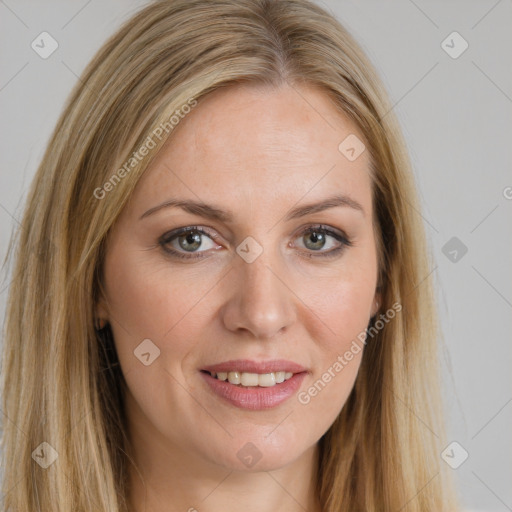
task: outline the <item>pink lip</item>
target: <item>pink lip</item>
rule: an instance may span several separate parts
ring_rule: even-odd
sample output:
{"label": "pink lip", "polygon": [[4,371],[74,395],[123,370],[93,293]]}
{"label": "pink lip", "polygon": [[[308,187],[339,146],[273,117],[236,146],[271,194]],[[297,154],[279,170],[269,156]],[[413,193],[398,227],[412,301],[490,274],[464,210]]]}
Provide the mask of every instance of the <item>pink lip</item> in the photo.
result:
{"label": "pink lip", "polygon": [[[303,380],[307,374],[307,369],[296,363],[285,360],[278,360],[258,362],[250,360],[232,360],[213,365],[204,367],[200,373],[211,391],[234,406],[244,409],[255,410],[262,410],[278,406],[297,392]],[[234,385],[226,381],[219,380],[211,376],[209,372],[229,372],[234,371],[253,373],[267,373],[281,371],[295,373],[290,379],[271,387],[245,387]]]}
{"label": "pink lip", "polygon": [[209,373],[202,371],[200,373],[212,391],[218,396],[224,399],[231,404],[242,409],[257,410],[267,409],[278,406],[292,396],[299,388],[307,372],[297,373],[283,383],[277,384],[272,387],[243,387],[231,384],[227,381],[222,381],[212,377]]}

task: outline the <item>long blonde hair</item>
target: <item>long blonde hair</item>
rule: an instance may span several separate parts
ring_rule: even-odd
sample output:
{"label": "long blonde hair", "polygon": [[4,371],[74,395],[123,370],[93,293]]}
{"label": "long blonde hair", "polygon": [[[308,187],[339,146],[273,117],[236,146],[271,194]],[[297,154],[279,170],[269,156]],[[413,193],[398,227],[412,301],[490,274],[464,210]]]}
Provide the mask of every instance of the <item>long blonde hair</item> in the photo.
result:
{"label": "long blonde hair", "polygon": [[[381,312],[398,302],[403,310],[367,344],[355,386],[340,415],[320,441],[318,492],[323,512],[368,511],[440,512],[455,509],[455,494],[440,456],[445,440],[439,384],[437,346],[439,337],[426,241],[410,164],[393,111],[374,69],[352,37],[331,14],[307,0],[163,0],[143,8],[106,42],[82,74],[61,116],[32,185],[22,222],[9,250],[15,261],[7,308],[2,366],[2,451],[4,511],[102,512],[127,511],[127,468],[130,461],[123,411],[124,382],[109,331],[100,336],[94,328],[94,305],[101,292],[102,264],[107,236],[141,176],[170,134],[169,121],[180,109],[216,89],[239,83],[252,83],[270,87],[310,85],[321,88],[339,111],[349,116],[363,133],[371,158],[375,223],[380,259]],[[46,469],[36,463],[37,455],[50,457],[50,444],[59,458]],[[144,158],[132,160],[150,136],[155,146]]]}

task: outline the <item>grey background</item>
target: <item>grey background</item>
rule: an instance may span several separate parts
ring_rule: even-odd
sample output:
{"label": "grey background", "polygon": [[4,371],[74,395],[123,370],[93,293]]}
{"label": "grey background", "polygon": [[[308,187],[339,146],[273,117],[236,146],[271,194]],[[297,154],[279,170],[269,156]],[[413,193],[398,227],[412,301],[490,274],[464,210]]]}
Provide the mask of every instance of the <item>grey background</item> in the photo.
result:
{"label": "grey background", "polygon": [[[432,271],[435,279],[446,346],[443,371],[450,440],[455,440],[470,454],[467,460],[454,471],[466,510],[512,511],[512,403],[510,334],[512,325],[512,232],[509,221],[512,208],[511,138],[512,86],[511,60],[512,46],[512,4],[511,0],[461,1],[394,0],[389,2],[325,0],[319,3],[331,10],[356,37],[378,69],[391,96],[409,147],[422,200],[423,216],[435,261]],[[12,228],[18,223],[27,190],[68,93],[88,61],[111,33],[146,2],[131,0],[48,1],[0,0],[0,29],[1,53],[0,100],[2,132],[0,143],[0,256],[3,260]],[[45,60],[32,51],[31,42],[45,30],[60,43],[55,53]],[[470,46],[457,59],[450,57],[440,44],[454,31],[458,31]],[[3,321],[9,268],[4,270],[0,288],[0,317]],[[451,237],[456,237],[457,262],[451,245],[443,249]],[[446,40],[454,52],[461,48],[460,41]],[[453,455],[460,458],[461,448],[456,448]],[[461,244],[468,248],[462,257]]]}

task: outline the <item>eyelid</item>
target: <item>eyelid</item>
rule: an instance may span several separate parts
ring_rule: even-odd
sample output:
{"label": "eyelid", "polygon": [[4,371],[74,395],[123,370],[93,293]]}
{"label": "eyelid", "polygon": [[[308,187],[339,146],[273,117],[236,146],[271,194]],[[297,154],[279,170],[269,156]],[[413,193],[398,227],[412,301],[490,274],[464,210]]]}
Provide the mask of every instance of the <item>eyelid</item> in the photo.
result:
{"label": "eyelid", "polygon": [[319,224],[311,224],[299,227],[298,234],[294,237],[303,236],[312,232],[321,232],[335,239],[340,244],[336,248],[325,251],[319,251],[303,250],[306,257],[313,258],[317,257],[319,258],[323,257],[325,258],[334,257],[341,254],[348,247],[354,246],[353,239],[347,235],[344,231],[325,224],[317,223]]}
{"label": "eyelid", "polygon": [[[293,236],[293,240],[302,235],[302,236],[315,231],[323,233],[338,241],[341,244],[337,247],[328,251],[321,251],[301,250],[308,258],[327,258],[336,256],[336,254],[341,254],[348,247],[353,245],[352,240],[344,231],[324,224],[316,223],[318,224],[305,224],[298,228]],[[207,226],[189,225],[166,232],[158,239],[158,243],[169,256],[187,260],[201,259],[208,256],[202,256],[212,251],[212,249],[204,251],[190,252],[187,256],[187,251],[179,251],[175,249],[168,249],[165,246],[175,239],[189,232],[198,232],[209,237],[213,241],[218,243],[219,236],[216,234],[214,229]]]}
{"label": "eyelid", "polygon": [[190,226],[186,226],[169,231],[165,233],[159,238],[159,243],[160,241],[164,242],[167,241],[167,243],[172,239],[190,232],[196,231],[209,236],[212,240],[216,241],[221,237],[216,234],[214,229],[207,226],[191,225]]}
{"label": "eyelid", "polygon": [[213,233],[213,229],[206,226],[189,225],[169,231],[160,236],[157,244],[168,257],[181,260],[185,262],[192,262],[196,260],[200,260],[205,258],[204,254],[206,254],[212,250],[217,250],[221,247],[219,247],[205,251],[193,252],[187,255],[187,251],[179,251],[175,249],[165,247],[173,240],[189,232],[198,232],[207,236],[217,243],[218,236]]}
{"label": "eyelid", "polygon": [[322,231],[331,232],[339,236],[347,239],[349,238],[343,230],[339,229],[327,224],[321,223],[307,223],[300,226],[296,231],[294,236],[298,236],[305,233],[316,230]]}

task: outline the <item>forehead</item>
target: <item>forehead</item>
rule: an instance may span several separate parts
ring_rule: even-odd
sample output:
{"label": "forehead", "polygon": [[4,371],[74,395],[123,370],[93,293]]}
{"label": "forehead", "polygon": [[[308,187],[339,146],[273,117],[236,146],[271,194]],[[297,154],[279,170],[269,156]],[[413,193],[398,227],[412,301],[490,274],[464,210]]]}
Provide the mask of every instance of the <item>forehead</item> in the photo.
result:
{"label": "forehead", "polygon": [[218,90],[201,99],[198,105],[176,127],[171,138],[150,166],[136,187],[134,200],[144,198],[145,206],[151,206],[151,201],[165,200],[168,195],[206,200],[211,199],[227,205],[237,197],[246,205],[257,203],[268,206],[272,201],[284,201],[288,196],[293,203],[306,195],[309,201],[337,192],[356,195],[359,201],[366,204],[366,209],[370,209],[371,183],[368,170],[369,160],[366,150],[352,162],[338,148],[348,136],[364,139],[355,124],[332,104],[326,93],[317,88],[284,86],[277,89],[250,85],[237,85]]}

